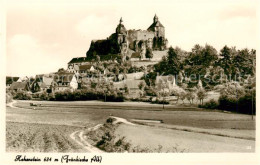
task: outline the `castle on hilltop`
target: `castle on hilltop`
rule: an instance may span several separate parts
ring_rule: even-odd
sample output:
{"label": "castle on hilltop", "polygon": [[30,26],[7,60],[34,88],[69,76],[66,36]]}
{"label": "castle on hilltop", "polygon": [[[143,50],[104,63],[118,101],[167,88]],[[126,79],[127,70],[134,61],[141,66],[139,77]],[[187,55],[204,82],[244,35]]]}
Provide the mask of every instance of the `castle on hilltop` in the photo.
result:
{"label": "castle on hilltop", "polygon": [[153,23],[149,26],[147,30],[127,30],[124,25],[121,17],[119,23],[116,28],[115,33],[111,34],[107,39],[99,40],[92,40],[90,47],[86,54],[87,59],[92,59],[97,55],[101,56],[111,54],[121,54],[123,61],[127,58],[134,58],[145,59],[147,49],[150,49],[152,51],[162,51],[167,49],[167,45],[168,41],[165,37],[165,28],[160,22],[156,14],[153,19]]}

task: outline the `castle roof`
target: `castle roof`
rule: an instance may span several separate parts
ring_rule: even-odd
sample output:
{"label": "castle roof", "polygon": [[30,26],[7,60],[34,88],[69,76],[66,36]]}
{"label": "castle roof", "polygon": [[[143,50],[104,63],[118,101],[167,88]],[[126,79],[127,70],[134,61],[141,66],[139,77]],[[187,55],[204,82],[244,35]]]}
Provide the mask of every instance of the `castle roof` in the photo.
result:
{"label": "castle roof", "polygon": [[156,21],[158,22],[155,22],[151,25],[150,26],[147,30],[150,31],[154,31],[155,27],[163,27],[164,29],[164,26],[159,22],[161,21]]}
{"label": "castle roof", "polygon": [[116,29],[116,33],[121,34],[126,34],[127,32],[126,28],[125,27],[122,23],[123,22],[122,17],[121,18],[118,25]]}
{"label": "castle roof", "polygon": [[116,33],[121,34],[126,34],[127,31],[124,25],[123,24],[119,24],[116,29]]}

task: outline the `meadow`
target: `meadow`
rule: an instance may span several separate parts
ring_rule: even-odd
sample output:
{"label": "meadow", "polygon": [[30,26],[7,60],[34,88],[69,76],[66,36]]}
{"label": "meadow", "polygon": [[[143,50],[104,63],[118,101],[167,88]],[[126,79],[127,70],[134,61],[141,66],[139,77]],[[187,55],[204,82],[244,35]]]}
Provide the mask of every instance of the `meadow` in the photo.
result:
{"label": "meadow", "polygon": [[[223,134],[221,142],[225,143],[225,138],[238,138],[238,140],[248,140],[251,142],[245,144],[249,144],[253,147],[255,136],[255,120],[252,120],[250,115],[230,113],[217,110],[210,110],[193,107],[176,106],[170,105],[166,105],[164,110],[161,105],[137,102],[128,102],[116,103],[96,101],[55,102],[47,101],[18,101],[13,105],[17,108],[7,107],[6,110],[6,150],[12,152],[12,151],[31,152],[83,152],[87,151],[69,137],[74,131],[85,130],[98,124],[103,124],[111,115],[127,119],[129,121],[134,122],[134,119],[149,120],[159,120],[163,123],[138,123],[144,126],[132,127],[121,125],[116,132],[118,137],[125,137],[130,140],[143,137],[148,138],[147,136],[143,135],[141,130],[146,130],[148,137],[156,137],[161,133],[160,140],[155,144],[159,144],[165,140],[178,134],[184,134],[190,133],[194,134],[187,137],[191,143],[194,137],[203,137]],[[30,106],[31,102],[40,106]],[[167,139],[162,139],[163,135],[167,135]],[[214,148],[206,151],[214,151]],[[139,143],[132,142],[138,146]],[[163,143],[161,144],[169,145],[169,143]],[[128,128],[129,132],[124,131]],[[130,136],[131,133],[137,132]],[[158,134],[155,136],[152,134]],[[217,137],[216,141],[219,141]]]}

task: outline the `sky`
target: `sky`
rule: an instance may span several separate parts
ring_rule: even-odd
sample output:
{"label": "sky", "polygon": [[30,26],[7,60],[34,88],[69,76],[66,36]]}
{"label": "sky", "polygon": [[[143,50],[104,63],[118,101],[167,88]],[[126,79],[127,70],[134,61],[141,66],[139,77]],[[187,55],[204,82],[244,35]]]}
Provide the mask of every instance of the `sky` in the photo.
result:
{"label": "sky", "polygon": [[256,7],[257,2],[253,0],[170,0],[153,1],[155,0],[134,1],[110,0],[111,1],[99,0],[80,0],[76,1],[62,0],[54,0],[50,1],[46,0],[29,0],[19,1],[9,0],[6,5],[6,71],[8,76],[32,76],[36,74],[43,74],[56,71],[60,68],[67,68],[67,64],[73,57],[84,57],[90,45],[91,40],[96,39],[104,39],[114,33],[121,16],[123,19],[123,23],[127,29],[141,29],[145,30],[152,24],[155,13],[159,17],[159,21],[164,25],[166,36],[169,42],[169,46],[177,46],[189,52],[195,44],[203,45],[208,44],[213,46],[219,51],[224,45],[235,46],[239,49],[247,48],[250,49],[256,49],[257,37],[257,26]]}

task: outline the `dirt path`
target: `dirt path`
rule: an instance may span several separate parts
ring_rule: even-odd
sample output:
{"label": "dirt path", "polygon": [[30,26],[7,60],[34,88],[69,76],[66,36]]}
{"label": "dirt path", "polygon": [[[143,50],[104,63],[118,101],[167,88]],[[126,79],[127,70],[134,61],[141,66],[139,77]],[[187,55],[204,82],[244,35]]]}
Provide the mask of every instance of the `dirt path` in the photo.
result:
{"label": "dirt path", "polygon": [[113,116],[109,116],[111,117],[117,120],[113,123],[115,124],[120,122],[128,125],[137,125],[135,124],[130,122],[123,118]]}
{"label": "dirt path", "polygon": [[[97,153],[102,153],[105,152],[91,145],[86,139],[88,137],[84,136],[84,134],[85,130],[80,130],[82,131],[76,131],[71,134],[70,137],[72,139],[78,144],[90,152]],[[126,125],[130,125],[134,126],[135,124],[130,122],[125,119],[119,117],[111,116],[109,117],[113,118],[117,120],[113,122],[115,124],[120,122],[126,124]],[[87,132],[88,131],[94,131],[98,129],[103,125],[101,124],[99,124],[94,127],[88,128]]]}
{"label": "dirt path", "polygon": [[[89,151],[90,152],[97,153],[101,153],[105,152],[93,146],[85,140],[86,138],[87,137],[82,134],[86,131],[82,130],[81,131],[77,131],[73,132],[70,136],[70,138],[74,140],[74,141],[85,149]],[[99,124],[94,127],[88,129],[88,131],[95,130],[102,126],[103,125]]]}
{"label": "dirt path", "polygon": [[18,102],[16,100],[12,100],[12,102],[7,103],[6,106],[13,108],[18,108],[12,104],[14,104]]}

